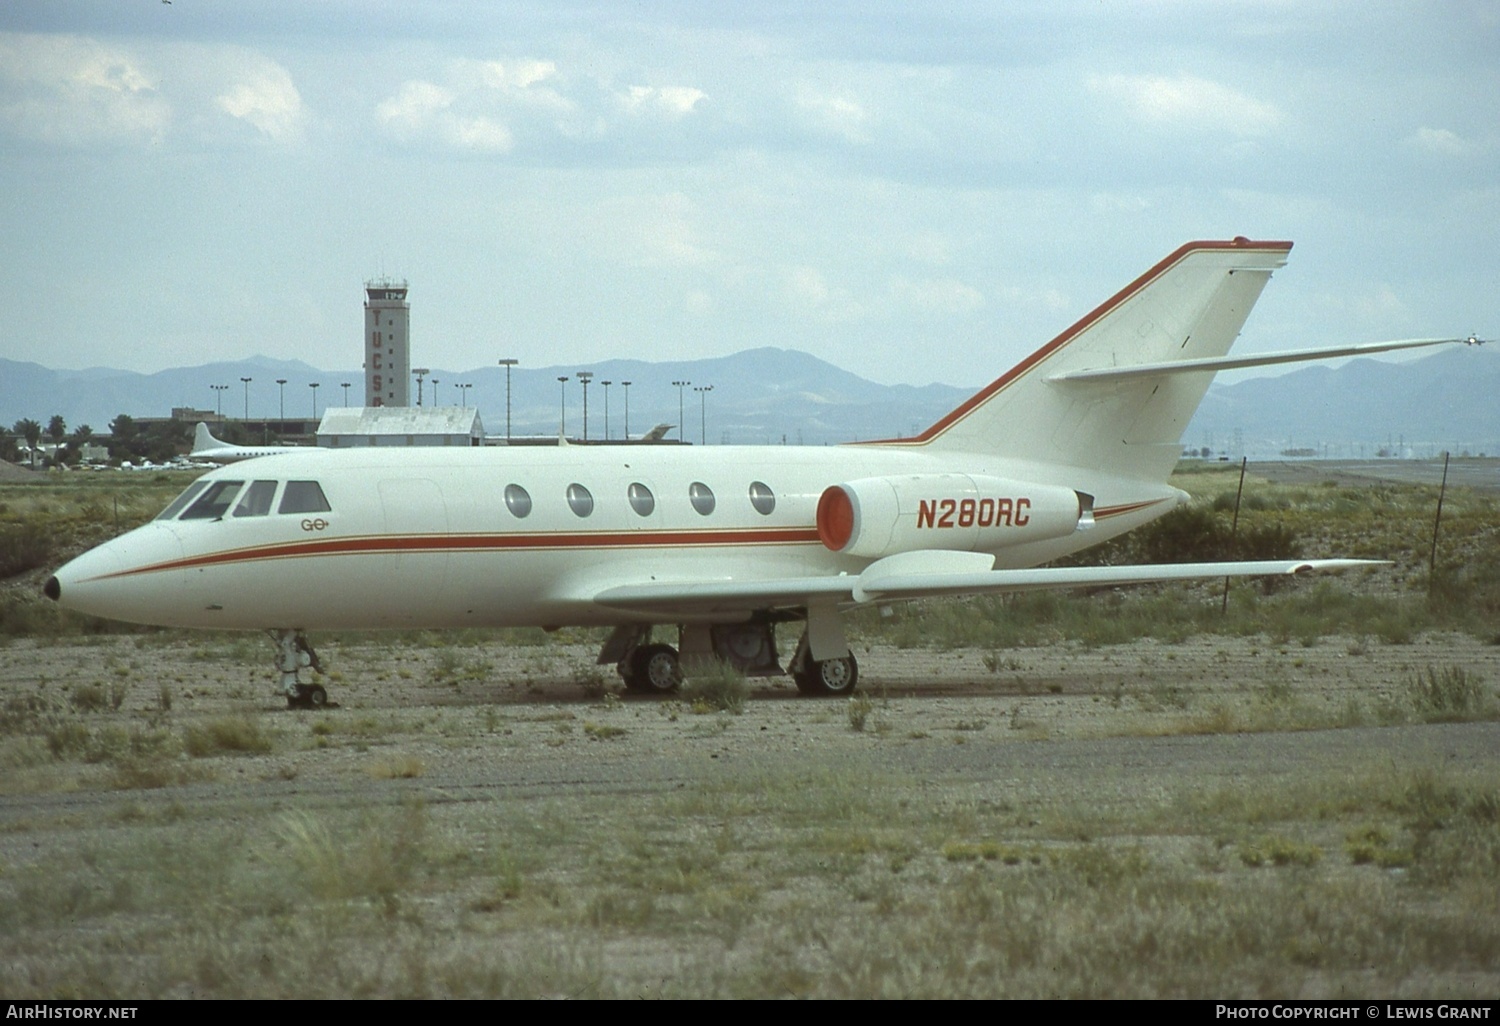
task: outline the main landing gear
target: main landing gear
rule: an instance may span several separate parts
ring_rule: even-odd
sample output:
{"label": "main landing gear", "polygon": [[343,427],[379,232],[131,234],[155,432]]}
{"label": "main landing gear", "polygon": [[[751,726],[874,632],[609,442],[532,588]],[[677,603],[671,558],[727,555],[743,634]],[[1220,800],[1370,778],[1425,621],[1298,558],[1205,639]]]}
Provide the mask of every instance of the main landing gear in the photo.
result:
{"label": "main landing gear", "polygon": [[799,643],[790,665],[790,672],[799,691],[804,695],[816,697],[847,697],[855,691],[858,679],[858,663],[852,652],[843,657],[818,661],[811,658],[807,638],[805,634]]}
{"label": "main landing gear", "polygon": [[659,695],[669,694],[676,691],[682,682],[683,676],[677,650],[670,645],[658,643],[639,646],[620,665],[620,672],[627,690],[635,693]]}
{"label": "main landing gear", "polygon": [[[727,663],[748,676],[771,676],[783,672],[776,658],[773,627],[769,622],[707,628],[694,625],[680,630],[682,649],[650,640],[649,628],[637,627],[619,628],[603,646],[599,659],[600,664],[614,663],[628,691],[639,695],[671,695],[696,668],[718,661]],[[802,695],[820,697],[846,697],[854,692],[858,679],[858,664],[852,652],[822,661],[813,659],[807,634],[803,635],[787,668]]]}
{"label": "main landing gear", "polygon": [[309,668],[320,675],[324,672],[317,655],[308,642],[304,633],[299,630],[284,629],[275,633],[277,648],[277,668],[280,674],[280,686],[290,709],[321,709],[329,706],[328,696],[324,687],[318,684],[303,684],[299,679],[301,670]]}

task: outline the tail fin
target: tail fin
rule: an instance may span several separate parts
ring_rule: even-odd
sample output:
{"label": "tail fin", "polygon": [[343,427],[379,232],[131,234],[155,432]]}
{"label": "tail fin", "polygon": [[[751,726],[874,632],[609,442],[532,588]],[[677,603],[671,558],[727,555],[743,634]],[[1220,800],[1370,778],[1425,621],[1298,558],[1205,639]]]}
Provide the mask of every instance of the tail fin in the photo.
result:
{"label": "tail fin", "polygon": [[1181,436],[1212,380],[1213,371],[1167,373],[1098,380],[1057,380],[1061,375],[1102,368],[1115,368],[1223,356],[1235,340],[1273,270],[1285,265],[1290,242],[1255,242],[1240,237],[1230,241],[1201,241],[1186,244],[907,444],[987,453],[1109,471],[1137,478],[1165,480],[1178,459]]}
{"label": "tail fin", "polygon": [[224,447],[226,443],[214,437],[205,423],[201,421],[196,424],[194,438],[194,444],[190,455]]}

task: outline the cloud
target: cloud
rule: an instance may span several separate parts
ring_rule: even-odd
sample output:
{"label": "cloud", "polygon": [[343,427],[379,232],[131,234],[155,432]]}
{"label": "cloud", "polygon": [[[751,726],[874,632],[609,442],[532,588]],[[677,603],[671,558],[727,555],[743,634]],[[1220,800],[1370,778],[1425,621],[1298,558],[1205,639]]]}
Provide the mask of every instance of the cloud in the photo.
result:
{"label": "cloud", "polygon": [[1407,146],[1430,153],[1447,157],[1461,157],[1471,154],[1474,148],[1472,144],[1457,134],[1447,129],[1422,127],[1404,141]]}
{"label": "cloud", "polygon": [[871,142],[869,130],[870,114],[858,101],[846,95],[826,92],[806,84],[799,89],[795,102],[796,109],[805,125],[815,131],[838,136],[851,143],[862,145]]}
{"label": "cloud", "polygon": [[898,277],[892,281],[892,292],[901,303],[924,312],[955,315],[975,312],[985,306],[985,298],[980,291],[959,280],[950,278],[912,280]]}
{"label": "cloud", "polygon": [[511,91],[524,90],[557,76],[556,62],[530,59],[509,62],[493,61],[483,62],[481,66],[486,86]]}
{"label": "cloud", "polygon": [[300,95],[287,71],[273,63],[251,72],[215,100],[219,108],[233,117],[246,121],[270,138],[281,142],[299,135],[303,119],[303,108]]}
{"label": "cloud", "polygon": [[395,96],[388,98],[377,105],[376,116],[400,138],[409,140],[424,136],[435,138],[455,149],[495,153],[509,152],[514,146],[513,134],[504,122],[482,113],[459,113],[452,109],[460,97],[452,90],[426,81],[414,80],[403,83]]}
{"label": "cloud", "polygon": [[380,102],[376,108],[376,116],[385,123],[401,129],[418,129],[434,116],[447,109],[453,103],[454,95],[451,91],[427,81],[409,81],[402,84],[396,95]]}
{"label": "cloud", "polygon": [[64,145],[82,145],[106,141],[157,142],[172,122],[172,107],[159,92],[157,76],[132,52],[90,39],[71,36],[4,34],[0,36],[0,120],[20,135]]}
{"label": "cloud", "polygon": [[1176,76],[1118,75],[1091,76],[1087,83],[1090,91],[1120,105],[1138,121],[1169,128],[1202,129],[1222,131],[1241,136],[1260,135],[1279,127],[1285,119],[1277,107],[1219,83],[1182,73]]}
{"label": "cloud", "polygon": [[579,134],[572,122],[579,106],[552,86],[560,76],[553,61],[528,59],[515,61],[456,60],[446,64],[441,83],[425,80],[405,81],[395,94],[376,105],[375,116],[403,140],[430,139],[459,150],[499,153],[509,153],[516,145],[517,130],[540,125],[566,137]]}
{"label": "cloud", "polygon": [[692,113],[695,107],[707,94],[695,88],[682,86],[654,87],[646,86],[632,86],[621,99],[627,109],[634,113],[650,112],[664,115],[672,119],[680,119]]}

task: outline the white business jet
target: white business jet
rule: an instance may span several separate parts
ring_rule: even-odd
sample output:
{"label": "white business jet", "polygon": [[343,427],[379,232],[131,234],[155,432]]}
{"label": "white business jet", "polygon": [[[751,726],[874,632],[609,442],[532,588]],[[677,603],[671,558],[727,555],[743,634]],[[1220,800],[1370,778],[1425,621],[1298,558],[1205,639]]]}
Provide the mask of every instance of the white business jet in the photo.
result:
{"label": "white business jet", "polygon": [[[214,470],[202,476],[150,523],[68,562],[44,585],[47,596],[81,613],[164,626],[269,630],[276,639],[280,684],[291,706],[321,706],[327,692],[299,677],[318,662],[304,632],[335,629],[596,625],[614,627],[599,655],[636,692],[669,692],[698,667],[718,658],[749,674],[790,673],[804,694],[844,695],[856,686],[857,670],[840,618],[848,608],[924,597],[1328,570],[1367,565],[1363,560],[1295,560],[1111,567],[1039,567],[1158,518],[1188,498],[1166,482],[1179,457],[1179,439],[1217,370],[1449,341],[1425,340],[1232,359],[1225,356],[1273,270],[1284,265],[1291,243],[1236,240],[1186,244],[915,438],[832,447],[601,446],[309,449]],[[783,672],[775,627],[803,625]],[[661,625],[676,625],[676,647],[652,639]]]}

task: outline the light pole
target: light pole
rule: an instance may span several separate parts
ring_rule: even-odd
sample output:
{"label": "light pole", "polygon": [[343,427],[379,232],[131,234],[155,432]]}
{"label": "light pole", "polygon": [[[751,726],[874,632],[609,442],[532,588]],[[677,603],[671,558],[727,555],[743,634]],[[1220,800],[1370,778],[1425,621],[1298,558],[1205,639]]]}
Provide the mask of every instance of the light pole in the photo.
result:
{"label": "light pole", "polygon": [[244,419],[248,422],[248,384],[254,379],[251,377],[241,377],[240,379],[244,385]]}
{"label": "light pole", "polygon": [[609,395],[608,390],[613,381],[610,380],[601,380],[604,391],[605,419],[605,442],[609,441],[610,437],[609,408]]}
{"label": "light pole", "polygon": [[622,381],[621,383],[624,390],[625,404],[625,411],[624,440],[629,442],[629,412],[628,389],[632,382],[628,381]]}
{"label": "light pole", "polygon": [[679,440],[684,442],[683,433],[683,392],[684,388],[691,385],[690,381],[683,380],[671,382],[673,385],[679,389]]}
{"label": "light pole", "polygon": [[713,391],[713,385],[696,387],[695,386],[694,391],[700,394],[700,444],[706,445],[706,395],[709,391]]}
{"label": "light pole", "polygon": [[351,383],[347,382],[342,382],[341,386],[344,391],[344,400],[343,404],[347,409],[348,405],[348,390],[351,386]]}
{"label": "light pole", "polygon": [[209,387],[216,392],[216,411],[218,416],[222,421],[222,394],[229,386],[226,384],[214,384]]}
{"label": "light pole", "polygon": [[423,380],[430,372],[429,368],[414,368],[412,372],[418,381],[419,389],[418,401],[417,406],[420,407],[423,405]]}
{"label": "light pole", "polygon": [[569,378],[566,374],[557,378],[560,384],[560,427],[559,432],[560,438],[565,436],[565,384]]}
{"label": "light pole", "polygon": [[434,386],[434,403],[435,407],[440,406],[440,394],[438,389],[439,381],[436,377],[433,378]]}
{"label": "light pole", "polygon": [[511,377],[512,369],[519,361],[515,358],[501,358],[498,363],[506,368],[506,395],[507,427],[506,431],[507,443],[511,438]]}
{"label": "light pole", "polygon": [[284,387],[288,379],[275,379],[280,391],[279,414],[279,419],[284,422],[285,418],[284,405]]}
{"label": "light pole", "polygon": [[585,443],[588,439],[588,413],[587,390],[589,384],[593,376],[593,372],[589,371],[580,371],[576,373],[577,379],[582,382],[583,388],[583,429],[582,436]]}
{"label": "light pole", "polygon": [[472,387],[472,383],[455,383],[455,388],[460,389],[461,403],[462,408],[466,408],[467,390]]}
{"label": "light pole", "polygon": [[312,392],[312,404],[313,414],[312,419],[316,422],[318,418],[317,409],[317,390],[320,386],[320,382],[313,382],[308,384]]}

